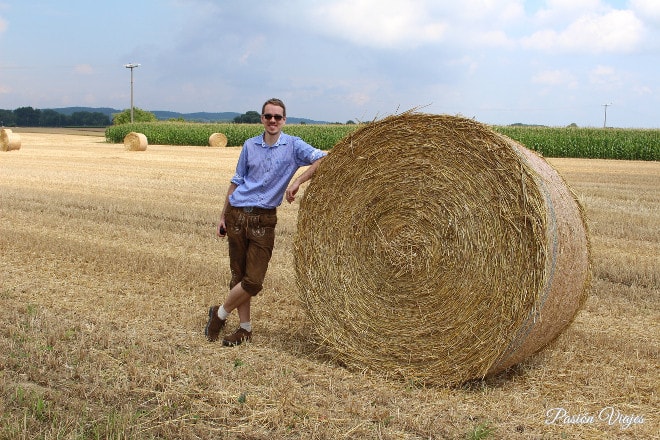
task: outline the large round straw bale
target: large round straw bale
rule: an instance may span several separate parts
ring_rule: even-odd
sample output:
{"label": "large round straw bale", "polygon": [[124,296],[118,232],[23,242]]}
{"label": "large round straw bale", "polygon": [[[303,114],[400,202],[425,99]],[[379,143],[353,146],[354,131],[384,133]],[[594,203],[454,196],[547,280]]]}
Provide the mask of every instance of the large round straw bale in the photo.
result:
{"label": "large round straw bale", "polygon": [[227,138],[225,134],[221,133],[214,133],[210,135],[209,140],[209,146],[214,147],[226,147],[227,145]]}
{"label": "large round straw bale", "polygon": [[3,128],[0,132],[0,151],[6,151],[19,150],[21,146],[21,139],[19,134],[13,133],[11,129],[5,129]]}
{"label": "large round straw bale", "polygon": [[133,151],[143,151],[147,150],[148,142],[147,138],[143,133],[131,132],[125,136],[124,141],[124,145],[126,150]]}
{"label": "large round straw bale", "polygon": [[326,347],[332,356],[345,365],[430,384],[453,385],[499,372],[540,350],[568,326],[586,298],[590,279],[589,247],[583,211],[566,183],[542,157],[479,123],[465,118],[408,112],[365,125],[339,142],[317,170],[301,201],[294,250],[296,281],[317,342]]}

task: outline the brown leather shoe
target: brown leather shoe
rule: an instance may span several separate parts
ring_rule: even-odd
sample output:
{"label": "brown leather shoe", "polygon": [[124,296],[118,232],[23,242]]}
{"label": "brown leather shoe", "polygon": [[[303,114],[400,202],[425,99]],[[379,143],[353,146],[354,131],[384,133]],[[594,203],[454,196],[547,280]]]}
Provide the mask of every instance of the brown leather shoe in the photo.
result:
{"label": "brown leather shoe", "polygon": [[241,344],[244,342],[250,342],[252,333],[240,327],[233,333],[225,336],[223,340],[223,346],[236,346]]}
{"label": "brown leather shoe", "polygon": [[220,306],[214,306],[209,309],[209,318],[203,333],[207,336],[207,339],[211,342],[218,341],[220,332],[225,324],[226,320],[221,320],[218,316],[218,310]]}

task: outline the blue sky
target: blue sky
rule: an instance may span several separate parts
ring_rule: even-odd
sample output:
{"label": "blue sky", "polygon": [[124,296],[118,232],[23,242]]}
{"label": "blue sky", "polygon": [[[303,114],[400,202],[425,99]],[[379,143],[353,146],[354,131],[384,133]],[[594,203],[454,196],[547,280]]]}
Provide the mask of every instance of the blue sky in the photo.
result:
{"label": "blue sky", "polygon": [[288,115],[335,122],[370,120],[414,108],[431,113],[459,114],[489,124],[526,124],[602,126],[607,103],[607,126],[660,128],[660,0],[472,0],[450,1],[426,0],[282,0],[277,2],[201,0],[116,0],[103,2],[84,0],[0,0],[0,108],[12,110],[26,105],[41,109],[74,106],[126,108],[130,106],[130,71],[122,66],[132,62],[142,64],[134,72],[134,106],[147,110],[168,110],[186,113],[258,110],[265,99],[278,96],[286,102]]}

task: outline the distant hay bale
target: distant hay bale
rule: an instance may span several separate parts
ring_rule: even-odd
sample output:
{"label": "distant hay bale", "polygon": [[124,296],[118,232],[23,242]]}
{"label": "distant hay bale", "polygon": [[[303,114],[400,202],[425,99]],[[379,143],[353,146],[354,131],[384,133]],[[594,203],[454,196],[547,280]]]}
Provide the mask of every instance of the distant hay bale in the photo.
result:
{"label": "distant hay bale", "polygon": [[210,135],[209,140],[209,146],[214,147],[218,147],[222,148],[227,146],[227,138],[225,134],[221,133],[214,133]]}
{"label": "distant hay bale", "polygon": [[338,143],[320,166],[301,200],[294,249],[296,281],[317,342],[341,363],[361,371],[367,370],[429,384],[452,385],[497,373],[537,352],[566,329],[586,299],[590,278],[589,242],[582,209],[562,178],[542,157],[479,123],[459,117],[408,112],[365,125]]}
{"label": "distant hay bale", "polygon": [[131,132],[125,136],[124,141],[124,145],[126,150],[133,151],[143,151],[147,150],[148,142],[147,138],[143,133]]}
{"label": "distant hay bale", "polygon": [[11,129],[5,129],[3,128],[0,132],[0,151],[10,151],[19,150],[21,146],[21,139],[19,134],[13,133]]}

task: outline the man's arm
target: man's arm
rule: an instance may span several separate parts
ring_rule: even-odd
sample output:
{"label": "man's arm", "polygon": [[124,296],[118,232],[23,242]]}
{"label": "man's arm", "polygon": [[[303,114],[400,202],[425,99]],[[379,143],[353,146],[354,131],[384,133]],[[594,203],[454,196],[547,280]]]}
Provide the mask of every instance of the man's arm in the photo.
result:
{"label": "man's arm", "polygon": [[320,158],[315,161],[299,176],[293,181],[286,191],[286,198],[287,202],[291,203],[295,200],[295,196],[299,189],[300,185],[312,178],[316,170],[321,162],[326,156]]}
{"label": "man's arm", "polygon": [[223,236],[226,234],[220,234],[220,229],[226,230],[225,215],[227,210],[229,206],[229,198],[234,191],[237,187],[236,183],[231,182],[228,188],[227,193],[222,211],[218,225],[217,232],[216,230],[218,236]]}

